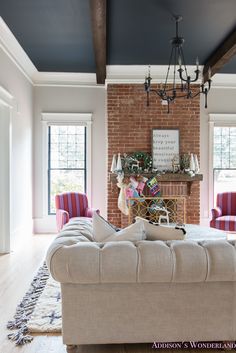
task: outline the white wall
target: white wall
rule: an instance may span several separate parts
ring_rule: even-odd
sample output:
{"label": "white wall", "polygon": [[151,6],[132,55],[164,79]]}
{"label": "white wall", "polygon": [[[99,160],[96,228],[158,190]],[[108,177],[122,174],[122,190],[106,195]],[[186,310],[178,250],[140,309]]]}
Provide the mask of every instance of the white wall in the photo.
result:
{"label": "white wall", "polygon": [[105,111],[105,87],[73,87],[37,86],[34,91],[34,186],[33,215],[35,228],[35,232],[40,232],[55,231],[55,216],[48,217],[43,211],[48,208],[43,205],[43,196],[43,190],[44,184],[48,182],[43,177],[43,163],[42,146],[43,142],[42,129],[42,112],[61,113],[92,113],[92,183],[91,187],[92,191],[92,207],[99,208],[102,215],[106,216],[106,146]]}
{"label": "white wall", "polygon": [[32,85],[0,47],[0,85],[10,93],[13,97],[14,107],[12,117],[12,143],[11,166],[11,219],[12,245],[18,240],[22,241],[22,236],[30,234],[32,226],[32,133],[33,99],[33,89]]}
{"label": "white wall", "polygon": [[201,214],[201,223],[204,225],[209,225],[209,219],[211,215],[210,209],[212,200],[209,200],[209,183],[213,183],[213,180],[209,180],[209,118],[209,113],[236,113],[236,88],[212,88],[209,93],[208,102],[208,107],[206,110],[204,107],[204,97],[201,97],[201,120],[200,143],[201,148],[200,153],[200,159],[201,173],[203,173],[203,182],[201,182],[200,206]]}

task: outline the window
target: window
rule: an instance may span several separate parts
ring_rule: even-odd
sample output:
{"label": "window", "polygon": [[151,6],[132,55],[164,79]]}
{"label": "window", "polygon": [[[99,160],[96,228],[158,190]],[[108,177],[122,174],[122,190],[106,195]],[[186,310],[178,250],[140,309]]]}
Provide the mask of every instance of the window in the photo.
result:
{"label": "window", "polygon": [[61,125],[49,125],[48,128],[48,214],[55,214],[55,207],[54,200],[56,194],[68,191],[86,192],[86,177],[87,173],[86,168],[86,126],[72,125]]}
{"label": "window", "polygon": [[236,127],[228,126],[214,126],[213,147],[213,167],[214,189],[214,200],[216,197],[217,193],[227,191],[236,191]]}

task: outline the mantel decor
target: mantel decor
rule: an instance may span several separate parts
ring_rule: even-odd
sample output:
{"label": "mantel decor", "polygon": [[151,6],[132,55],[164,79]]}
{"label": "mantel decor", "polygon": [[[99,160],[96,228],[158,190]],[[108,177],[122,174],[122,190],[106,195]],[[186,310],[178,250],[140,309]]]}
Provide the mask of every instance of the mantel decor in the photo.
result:
{"label": "mantel decor", "polygon": [[[209,66],[207,83],[205,86],[204,79],[200,86],[200,90],[196,93],[193,93],[191,89],[191,84],[198,81],[199,76],[200,72],[199,67],[199,61],[197,57],[196,62],[196,69],[192,78],[187,70],[187,69],[183,51],[184,38],[179,36],[179,28],[178,30],[179,23],[183,18],[180,16],[174,16],[175,23],[176,27],[176,32],[175,36],[171,40],[171,46],[172,44],[171,52],[169,60],[168,68],[165,80],[164,85],[161,83],[159,89],[155,89],[151,87],[151,82],[150,65],[148,70],[148,74],[145,78],[144,88],[147,94],[147,106],[149,106],[149,96],[150,92],[156,93],[161,99],[163,104],[166,104],[168,107],[168,114],[169,110],[170,103],[174,102],[177,98],[181,98],[192,99],[202,93],[205,97],[205,108],[207,108],[207,95],[210,90],[211,86],[211,70]],[[167,85],[169,84],[169,76],[172,66],[173,68],[173,78],[172,87],[168,89]],[[177,76],[179,76],[180,86],[177,86]]]}
{"label": "mantel decor", "polygon": [[179,129],[152,129],[152,151],[153,165],[153,169],[160,171],[172,170],[173,166],[173,159],[179,159]]}

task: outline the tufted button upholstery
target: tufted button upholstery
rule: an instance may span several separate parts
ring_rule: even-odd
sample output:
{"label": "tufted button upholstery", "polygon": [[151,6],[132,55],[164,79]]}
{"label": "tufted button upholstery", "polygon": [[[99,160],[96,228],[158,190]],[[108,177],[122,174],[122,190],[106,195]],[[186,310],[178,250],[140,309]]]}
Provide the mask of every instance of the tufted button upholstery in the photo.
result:
{"label": "tufted button upholstery", "polygon": [[211,240],[198,242],[191,240],[177,241],[141,241],[134,243],[127,241],[101,243],[91,242],[92,234],[82,235],[84,230],[65,229],[53,242],[49,248],[47,254],[47,263],[54,278],[58,281],[64,283],[148,283],[159,282],[166,283],[170,282],[177,283],[211,282],[224,281],[236,281],[236,255],[235,242],[229,242],[225,240]]}

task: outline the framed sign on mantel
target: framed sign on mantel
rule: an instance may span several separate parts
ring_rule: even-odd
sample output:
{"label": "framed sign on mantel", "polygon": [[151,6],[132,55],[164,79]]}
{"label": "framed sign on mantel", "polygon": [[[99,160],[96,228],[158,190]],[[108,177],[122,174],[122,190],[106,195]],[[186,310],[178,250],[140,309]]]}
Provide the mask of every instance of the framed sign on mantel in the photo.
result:
{"label": "framed sign on mantel", "polygon": [[179,129],[152,129],[152,149],[153,165],[153,169],[156,169],[160,171],[172,170],[172,162],[175,157],[179,158]]}

